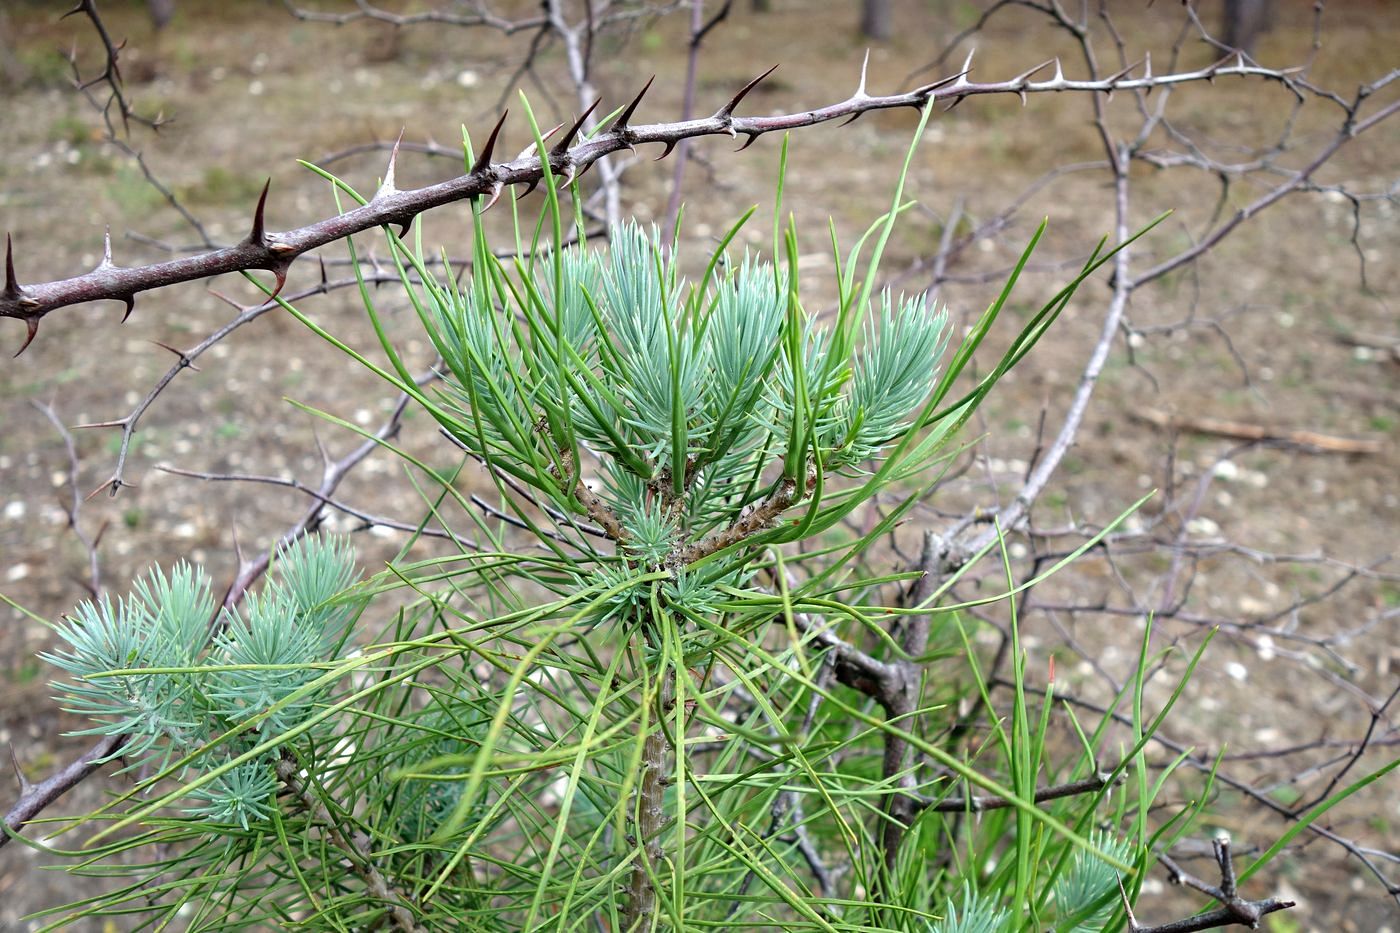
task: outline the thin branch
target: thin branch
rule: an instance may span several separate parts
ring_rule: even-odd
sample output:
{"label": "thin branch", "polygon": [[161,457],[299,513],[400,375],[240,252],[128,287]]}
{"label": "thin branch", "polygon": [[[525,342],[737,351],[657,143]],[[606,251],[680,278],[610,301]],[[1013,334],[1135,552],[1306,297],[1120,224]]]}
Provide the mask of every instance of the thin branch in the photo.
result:
{"label": "thin branch", "polygon": [[[494,197],[506,186],[538,184],[542,177],[541,156],[532,153],[500,164],[485,159],[468,174],[413,190],[381,191],[368,202],[343,214],[284,232],[268,232],[263,225],[263,201],[255,213],[248,236],[238,244],[192,256],[144,266],[120,267],[106,260],[90,272],[62,280],[21,286],[15,271],[12,250],[7,247],[7,276],[0,298],[0,316],[24,320],[30,332],[24,346],[31,342],[44,315],[56,309],[90,301],[117,300],[130,305],[139,292],[237,271],[264,270],[274,273],[279,291],[292,261],[312,250],[360,232],[385,225],[405,226],[426,210],[481,196]],[[812,126],[873,111],[900,108],[921,108],[932,99],[954,104],[967,98],[988,95],[1056,93],[1066,91],[1100,95],[1114,91],[1166,87],[1227,77],[1254,76],[1284,82],[1289,71],[1239,64],[1231,66],[1216,65],[1194,71],[1137,78],[1118,76],[1096,80],[1071,80],[1060,75],[1038,82],[1021,75],[1005,82],[971,83],[965,74],[900,94],[881,96],[860,95],[823,107],[775,116],[737,117],[731,111],[748,87],[710,117],[681,122],[617,127],[563,151],[548,153],[552,169],[561,175],[577,174],[608,154],[656,142],[671,150],[682,140],[707,136],[746,136],[748,144],[766,134]],[[1352,139],[1395,110],[1394,106],[1353,128]]]}

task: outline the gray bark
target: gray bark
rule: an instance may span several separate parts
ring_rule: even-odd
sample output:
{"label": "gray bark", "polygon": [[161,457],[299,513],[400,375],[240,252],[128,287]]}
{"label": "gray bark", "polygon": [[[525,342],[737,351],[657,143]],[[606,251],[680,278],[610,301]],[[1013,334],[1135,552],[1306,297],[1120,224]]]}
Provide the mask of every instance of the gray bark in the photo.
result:
{"label": "gray bark", "polygon": [[886,41],[893,37],[893,14],[891,0],[862,0],[861,9],[860,32],[863,37],[878,41]]}
{"label": "gray bark", "polygon": [[1222,31],[1224,43],[1233,48],[1242,50],[1248,54],[1253,54],[1259,36],[1270,28],[1272,21],[1273,5],[1272,0],[1225,0],[1222,10]]}

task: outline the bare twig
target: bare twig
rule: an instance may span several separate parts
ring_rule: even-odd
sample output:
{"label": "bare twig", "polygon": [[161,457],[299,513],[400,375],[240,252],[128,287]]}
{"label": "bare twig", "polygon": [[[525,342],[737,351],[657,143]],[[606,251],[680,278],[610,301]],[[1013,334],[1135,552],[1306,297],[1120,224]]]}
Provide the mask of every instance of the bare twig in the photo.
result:
{"label": "bare twig", "polygon": [[1137,921],[1125,892],[1122,897],[1131,933],[1187,933],[1241,924],[1257,930],[1262,916],[1296,906],[1294,901],[1271,898],[1255,901],[1244,899],[1237,894],[1234,868],[1228,838],[1218,836],[1214,841],[1215,855],[1222,879],[1217,887],[1187,873],[1168,856],[1162,853],[1159,858],[1171,873],[1170,878],[1173,883],[1193,888],[1212,897],[1221,904],[1219,908],[1177,921],[1155,926],[1144,926]]}

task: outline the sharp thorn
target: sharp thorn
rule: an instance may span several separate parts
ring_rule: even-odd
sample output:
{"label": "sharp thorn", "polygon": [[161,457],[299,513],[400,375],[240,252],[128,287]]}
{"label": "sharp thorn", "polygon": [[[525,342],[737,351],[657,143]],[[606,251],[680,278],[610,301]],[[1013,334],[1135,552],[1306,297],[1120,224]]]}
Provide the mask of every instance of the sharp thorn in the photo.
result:
{"label": "sharp thorn", "polygon": [[125,323],[134,309],[134,294],[130,294],[123,296],[113,296],[124,302],[125,306],[121,323]]}
{"label": "sharp thorn", "polygon": [[210,287],[207,291],[213,296],[229,305],[241,314],[249,309],[233,299]]}
{"label": "sharp thorn", "polygon": [[945,87],[959,83],[970,73],[966,71],[962,71],[955,74],[948,76],[930,84],[918,88],[912,93],[921,95],[930,94]]}
{"label": "sharp thorn", "polygon": [[1061,60],[1057,57],[1055,60],[1055,73],[1054,80],[1058,83],[1065,81]]}
{"label": "sharp thorn", "polygon": [[653,161],[660,161],[669,156],[676,146],[679,140],[668,140],[666,142],[664,151]]}
{"label": "sharp thorn", "polygon": [[753,79],[736,93],[726,105],[716,112],[715,116],[722,119],[731,116],[734,110],[743,99],[761,82],[774,72],[779,65],[774,65],[760,75]]}
{"label": "sharp thorn", "polygon": [[175,347],[157,340],[150,340],[151,343],[174,354],[180,361],[182,367],[187,368],[194,372],[200,372],[200,368],[196,367],[185,352]]}
{"label": "sharp thorn", "polygon": [[412,225],[412,219],[410,218],[409,220],[399,225],[400,229],[399,228],[398,238],[402,240],[407,237]]}
{"label": "sharp thorn", "polygon": [[491,208],[499,199],[504,189],[504,185],[498,182],[492,186],[490,196],[486,203],[481,209],[483,213]]}
{"label": "sharp thorn", "polygon": [[864,98],[867,93],[867,73],[870,56],[870,49],[867,47],[864,57],[860,73],[860,78],[858,88],[853,96],[858,99]]}
{"label": "sharp thorn", "polygon": [[[537,151],[537,144],[533,141],[517,155],[517,159],[524,159],[533,156]],[[541,134],[541,139],[547,141],[555,133],[564,126],[562,123],[556,125],[548,131]]]}
{"label": "sharp thorn", "polygon": [[492,155],[500,133],[510,110],[506,109],[502,113],[496,124],[492,130],[482,151],[471,168],[469,174],[473,174],[483,170],[489,169]]}
{"label": "sharp thorn", "polygon": [[262,190],[256,207],[251,230],[247,242],[259,246],[266,246],[265,222],[264,215],[266,202],[270,186],[270,178],[269,176]]}
{"label": "sharp thorn", "polygon": [[627,106],[610,128],[610,132],[617,132],[627,128],[637,108],[654,81],[656,76],[652,75],[644,85],[640,91]]}
{"label": "sharp thorn", "polygon": [[536,178],[529,182],[529,183],[525,190],[517,196],[517,199],[522,199],[529,196],[538,186],[543,178]]}
{"label": "sharp thorn", "polygon": [[[747,133],[748,139],[734,152],[741,152],[745,150],[757,140],[761,134],[757,133]],[[854,116],[860,116],[858,114]]]}
{"label": "sharp thorn", "polygon": [[13,743],[8,743],[12,764],[20,789],[21,797],[31,792],[33,786],[24,774],[14,747]]}
{"label": "sharp thorn", "polygon": [[282,261],[273,265],[270,270],[274,274],[276,281],[276,287],[269,296],[268,301],[274,300],[280,293],[286,284],[287,274],[291,264],[289,261]]}
{"label": "sharp thorn", "polygon": [[328,279],[325,261],[323,256],[318,256],[320,271],[320,286],[323,291],[328,288]]}
{"label": "sharp thorn", "polygon": [[83,423],[71,426],[75,430],[79,430],[99,428],[111,428],[118,427],[125,428],[129,422],[129,418],[124,418],[102,422]]}
{"label": "sharp thorn", "polygon": [[109,495],[114,497],[121,487],[128,484],[124,483],[121,479],[114,475],[100,484],[84,497],[85,502],[90,500],[95,497],[105,489],[109,490]]}
{"label": "sharp thorn", "polygon": [[1012,80],[1016,83],[1024,82],[1032,76],[1043,70],[1056,62],[1056,59],[1050,59],[1022,73]]}
{"label": "sharp thorn", "polygon": [[846,126],[858,120],[864,113],[864,111],[857,111],[837,126],[842,127]]}
{"label": "sharp thorn", "polygon": [[977,48],[973,47],[968,53],[961,71],[962,73],[959,78],[960,81],[964,80],[971,70],[972,62]]}
{"label": "sharp thorn", "polygon": [[33,341],[37,335],[39,323],[39,318],[35,317],[25,318],[27,329],[27,336],[23,344],[15,354],[13,358],[18,358]]}
{"label": "sharp thorn", "polygon": [[396,193],[396,163],[404,133],[402,128],[393,146],[383,179],[373,199],[391,195]]}
{"label": "sharp thorn", "polygon": [[20,297],[21,290],[18,284],[14,269],[12,242],[11,236],[8,232],[6,236],[5,279],[4,289],[0,293],[0,298],[13,299]]}
{"label": "sharp thorn", "polygon": [[1111,85],[1122,79],[1131,73],[1136,68],[1142,64],[1142,60],[1138,60],[1111,76],[1105,79],[1106,83]]}
{"label": "sharp thorn", "polygon": [[588,107],[569,129],[551,151],[553,155],[562,155],[567,152],[574,139],[583,126],[585,122],[602,101],[600,96]]}
{"label": "sharp thorn", "polygon": [[112,245],[110,235],[110,227],[108,226],[104,232],[104,249],[103,256],[98,265],[97,269],[101,270],[113,267],[112,256]]}

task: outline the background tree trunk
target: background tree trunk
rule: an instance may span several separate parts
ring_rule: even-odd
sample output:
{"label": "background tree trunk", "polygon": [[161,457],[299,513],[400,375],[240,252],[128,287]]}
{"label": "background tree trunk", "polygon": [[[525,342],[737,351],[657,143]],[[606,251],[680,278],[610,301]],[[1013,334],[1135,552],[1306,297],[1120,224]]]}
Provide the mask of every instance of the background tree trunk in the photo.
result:
{"label": "background tree trunk", "polygon": [[1270,28],[1272,17],[1272,0],[1225,0],[1222,12],[1223,21],[1222,25],[1223,41],[1232,48],[1239,49],[1252,55],[1259,36]]}
{"label": "background tree trunk", "polygon": [[173,17],[175,12],[175,0],[148,0],[148,8],[153,22],[156,28],[160,29],[167,25]]}
{"label": "background tree trunk", "polygon": [[879,41],[889,40],[893,34],[893,21],[891,0],[862,0],[861,9],[860,32],[863,37]]}

